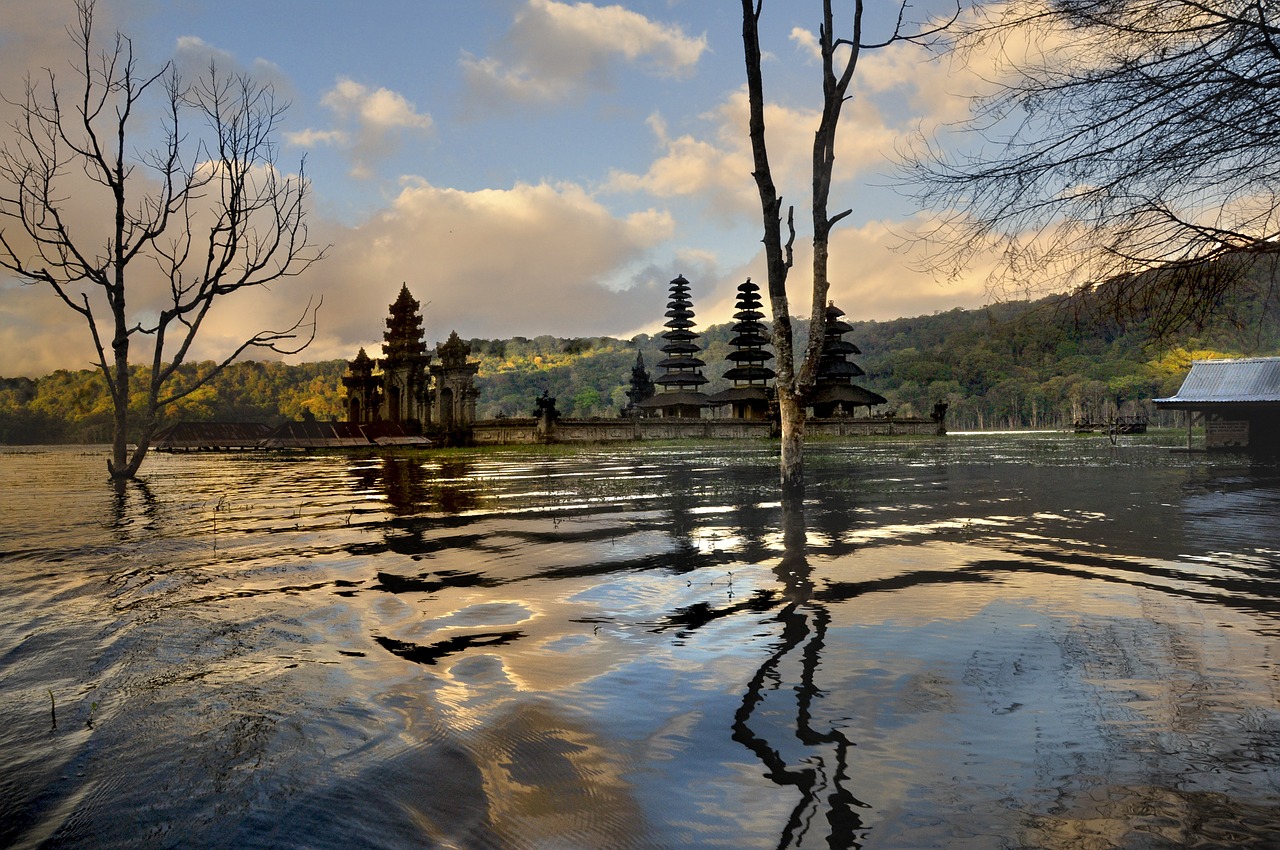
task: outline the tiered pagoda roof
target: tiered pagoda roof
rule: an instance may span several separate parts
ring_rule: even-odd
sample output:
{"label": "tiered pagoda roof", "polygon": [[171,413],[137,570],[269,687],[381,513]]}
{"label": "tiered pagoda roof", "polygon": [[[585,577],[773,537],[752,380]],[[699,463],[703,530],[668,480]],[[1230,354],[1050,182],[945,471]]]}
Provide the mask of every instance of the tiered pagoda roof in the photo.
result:
{"label": "tiered pagoda roof", "polygon": [[775,356],[763,347],[771,343],[766,325],[762,321],[761,302],[758,285],[748,280],[738,286],[737,310],[734,315],[736,321],[731,330],[736,335],[729,341],[734,350],[725,357],[734,365],[723,374],[725,378],[733,382],[733,387],[711,396],[710,402],[715,405],[734,404],[734,415],[741,418],[749,416],[748,409],[757,415],[764,414],[768,401],[767,382],[776,376],[774,370],[765,364]]}
{"label": "tiered pagoda roof", "polygon": [[884,397],[852,382],[866,373],[849,358],[862,353],[857,346],[842,337],[853,330],[847,322],[843,321],[844,311],[829,302],[826,312],[826,329],[814,388],[808,399],[816,417],[821,418],[837,415],[840,411],[849,412],[860,406],[870,407],[887,402]]}
{"label": "tiered pagoda roof", "polygon": [[652,381],[663,390],[641,404],[643,407],[663,409],[665,415],[697,416],[699,409],[707,404],[707,396],[697,388],[709,381],[700,372],[706,364],[697,357],[702,348],[694,342],[700,335],[691,330],[694,325],[689,283],[682,275],[670,282],[670,300],[665,315],[668,320],[664,326],[669,329],[661,335],[666,343],[659,349],[667,356],[655,366],[661,371]]}
{"label": "tiered pagoda roof", "polygon": [[431,358],[425,343],[419,302],[411,295],[406,285],[403,284],[395,302],[390,305],[390,314],[386,320],[387,329],[384,333],[383,358],[379,365],[386,369],[401,366],[425,365]]}

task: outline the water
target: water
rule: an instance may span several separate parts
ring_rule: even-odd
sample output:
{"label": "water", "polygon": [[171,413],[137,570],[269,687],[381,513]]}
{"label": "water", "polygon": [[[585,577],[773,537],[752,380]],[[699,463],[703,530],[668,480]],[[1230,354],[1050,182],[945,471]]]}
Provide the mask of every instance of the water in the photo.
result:
{"label": "water", "polygon": [[0,471],[0,847],[595,848],[1073,848],[1276,847],[1280,839],[1280,468],[1239,457],[1172,454],[1156,440],[962,434],[944,440],[813,445],[804,514],[784,513],[776,498],[774,446],[757,443],[319,456],[203,455],[150,457],[144,486],[109,487],[100,449],[3,450]]}

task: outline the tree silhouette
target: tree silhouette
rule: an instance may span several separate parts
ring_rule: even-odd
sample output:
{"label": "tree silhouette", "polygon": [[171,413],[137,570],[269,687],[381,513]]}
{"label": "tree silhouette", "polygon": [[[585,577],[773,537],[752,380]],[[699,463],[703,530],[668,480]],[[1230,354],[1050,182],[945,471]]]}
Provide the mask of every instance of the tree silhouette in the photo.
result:
{"label": "tree silhouette", "polygon": [[992,4],[951,30],[955,55],[971,64],[997,67],[991,90],[975,99],[971,118],[956,136],[927,140],[905,160],[905,173],[921,203],[941,214],[942,224],[923,238],[931,247],[929,263],[948,274],[964,269],[981,253],[993,251],[1001,258],[991,284],[1002,293],[1038,280],[1051,287],[1080,287],[1113,316],[1154,315],[1157,328],[1171,331],[1206,320],[1232,290],[1272,303],[1280,228],[1280,189],[1274,164],[1280,149],[1276,92],[1280,82],[1280,12],[1273,4],[1240,0],[1055,0],[1049,3]]}
{"label": "tree silhouette", "polygon": [[[272,88],[243,75],[225,74],[213,65],[195,81],[184,81],[170,63],[150,74],[141,71],[130,40],[119,33],[100,51],[94,37],[94,1],[76,0],[77,19],[69,31],[76,53],[68,83],[49,69],[41,83],[29,76],[10,140],[0,150],[0,216],[17,224],[13,231],[0,229],[0,264],[29,283],[46,285],[86,322],[113,406],[113,449],[108,465],[112,479],[132,479],[145,457],[163,408],[195,391],[246,350],[260,348],[289,354],[302,350],[314,335],[316,306],[309,302],[298,320],[285,329],[261,331],[243,341],[198,382],[177,388],[170,384],[214,306],[228,296],[300,274],[325,252],[308,241],[305,202],[310,192],[304,174],[284,175],[275,168],[273,134],[285,108],[275,102]],[[151,338],[150,370],[138,423],[131,423],[131,346],[143,336]],[[160,144],[154,150],[135,152],[136,119],[161,106]]]}

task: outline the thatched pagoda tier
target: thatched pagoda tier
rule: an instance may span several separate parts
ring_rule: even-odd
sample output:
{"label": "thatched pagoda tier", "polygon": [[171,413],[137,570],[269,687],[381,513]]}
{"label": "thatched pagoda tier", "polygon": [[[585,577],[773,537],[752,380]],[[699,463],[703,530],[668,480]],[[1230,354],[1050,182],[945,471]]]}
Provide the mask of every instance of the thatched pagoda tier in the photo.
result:
{"label": "thatched pagoda tier", "polygon": [[853,343],[839,338],[836,338],[824,343],[822,355],[861,355],[862,353],[859,347]]}
{"label": "thatched pagoda tier", "polygon": [[730,345],[740,348],[758,348],[771,343],[771,338],[762,333],[754,332],[740,334],[728,340]]}
{"label": "thatched pagoda tier", "polygon": [[694,342],[700,335],[690,329],[695,326],[692,303],[689,297],[690,285],[681,275],[670,282],[670,298],[665,315],[668,319],[664,325],[668,330],[662,334],[664,342],[660,349],[667,357],[656,365],[660,371],[652,382],[663,390],[637,405],[641,408],[660,412],[664,416],[695,418],[706,404],[706,396],[695,389],[709,381],[700,372],[706,364],[697,357],[702,348]]}
{"label": "thatched pagoda tier", "polygon": [[830,362],[822,363],[819,370],[820,378],[831,380],[850,379],[863,376],[867,373],[856,364],[850,361],[840,360],[831,360]]}
{"label": "thatched pagoda tier", "polygon": [[725,372],[723,377],[741,385],[764,387],[764,382],[776,376],[774,371],[762,366],[743,366],[733,368]]}
{"label": "thatched pagoda tier", "polygon": [[829,384],[816,387],[810,395],[809,402],[815,407],[842,404],[846,409],[863,406],[870,407],[887,403],[886,399],[878,394],[857,385],[849,385]]}
{"label": "thatched pagoda tier", "polygon": [[814,387],[806,400],[816,418],[825,418],[850,414],[858,407],[870,407],[886,403],[886,399],[878,394],[852,383],[853,379],[866,375],[864,370],[848,358],[861,353],[857,346],[843,339],[843,334],[850,332],[852,326],[840,319],[845,313],[830,302],[826,310],[826,328]]}
{"label": "thatched pagoda tier", "polygon": [[702,367],[706,365],[705,362],[700,359],[692,357],[675,357],[668,358],[656,364],[657,368],[667,369],[692,368]]}
{"label": "thatched pagoda tier", "polygon": [[733,351],[726,355],[725,359],[733,362],[752,361],[762,361],[773,359],[772,353],[758,348],[747,348]]}
{"label": "thatched pagoda tier", "polygon": [[[670,372],[662,377],[661,384],[664,387],[671,386],[676,387],[699,386],[710,381],[701,374],[697,372]],[[656,397],[663,397],[662,392]]]}
{"label": "thatched pagoda tier", "polygon": [[769,396],[768,388],[761,386],[740,386],[723,390],[708,397],[708,402],[716,406],[740,402],[751,402],[758,401],[767,403]]}
{"label": "thatched pagoda tier", "polygon": [[651,409],[662,409],[670,407],[692,407],[701,408],[706,406],[708,402],[708,396],[704,393],[693,391],[677,391],[660,393],[638,404],[639,407]]}

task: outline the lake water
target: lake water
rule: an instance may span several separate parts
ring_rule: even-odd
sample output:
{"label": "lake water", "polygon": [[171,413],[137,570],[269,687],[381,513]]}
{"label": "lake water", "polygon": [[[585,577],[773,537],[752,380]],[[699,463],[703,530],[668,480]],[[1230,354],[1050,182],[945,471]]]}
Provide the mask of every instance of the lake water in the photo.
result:
{"label": "lake water", "polygon": [[0,451],[0,847],[452,848],[1151,848],[1280,846],[1280,467],[1242,457],[1171,453],[1158,439],[1059,435],[954,435],[944,439],[812,445],[805,511],[784,514],[777,500],[775,446],[749,443],[328,455],[152,455],[143,484],[111,489],[99,447]]}

